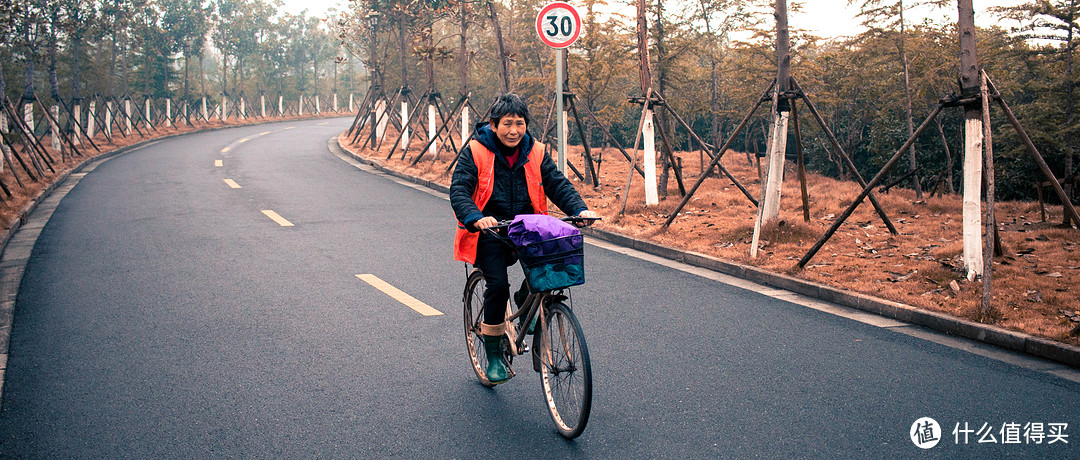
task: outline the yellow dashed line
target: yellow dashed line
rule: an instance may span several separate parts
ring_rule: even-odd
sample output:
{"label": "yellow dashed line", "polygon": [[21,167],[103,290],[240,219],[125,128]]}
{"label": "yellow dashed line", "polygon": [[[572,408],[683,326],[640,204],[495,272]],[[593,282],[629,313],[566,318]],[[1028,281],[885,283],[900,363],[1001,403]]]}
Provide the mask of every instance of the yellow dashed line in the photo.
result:
{"label": "yellow dashed line", "polygon": [[221,153],[226,153],[231,150],[231,147],[226,147],[221,150]]}
{"label": "yellow dashed line", "polygon": [[224,179],[224,181],[228,186],[232,188],[237,189],[241,188],[240,185],[231,179]]}
{"label": "yellow dashed line", "polygon": [[241,144],[246,142],[250,139],[248,138],[245,138],[241,139],[237,142]]}
{"label": "yellow dashed line", "polygon": [[264,132],[257,134],[260,136],[266,135],[272,133],[269,131],[265,132]]}
{"label": "yellow dashed line", "polygon": [[291,126],[283,128],[283,130],[290,130],[295,128],[295,126]]}
{"label": "yellow dashed line", "polygon": [[214,162],[215,167],[222,167],[223,165],[223,161],[221,160],[215,160],[215,164]]}
{"label": "yellow dashed line", "polygon": [[262,210],[261,212],[268,217],[273,220],[281,226],[293,226],[295,225],[283,218],[275,212],[271,210]]}
{"label": "yellow dashed line", "polygon": [[410,308],[425,316],[432,316],[443,315],[443,313],[416,299],[377,277],[372,274],[359,274],[355,276]]}

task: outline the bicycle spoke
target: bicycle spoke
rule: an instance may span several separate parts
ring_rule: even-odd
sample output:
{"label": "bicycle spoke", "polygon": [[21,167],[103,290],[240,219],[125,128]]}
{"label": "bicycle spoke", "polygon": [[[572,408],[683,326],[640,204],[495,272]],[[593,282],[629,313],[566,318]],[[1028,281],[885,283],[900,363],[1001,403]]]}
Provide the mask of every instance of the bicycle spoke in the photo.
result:
{"label": "bicycle spoke", "polygon": [[588,354],[579,325],[570,310],[562,304],[552,304],[550,312],[546,315],[549,320],[542,332],[543,359],[541,375],[550,414],[558,427],[561,434],[569,438],[576,437],[583,430],[588,418],[591,401],[591,373],[588,362]]}
{"label": "bicycle spoke", "polygon": [[486,369],[488,362],[483,338],[480,333],[479,326],[483,317],[483,295],[485,284],[481,271],[474,270],[467,279],[466,288],[463,299],[463,310],[464,330],[466,345],[473,370],[481,384],[487,386],[493,386],[486,378]]}

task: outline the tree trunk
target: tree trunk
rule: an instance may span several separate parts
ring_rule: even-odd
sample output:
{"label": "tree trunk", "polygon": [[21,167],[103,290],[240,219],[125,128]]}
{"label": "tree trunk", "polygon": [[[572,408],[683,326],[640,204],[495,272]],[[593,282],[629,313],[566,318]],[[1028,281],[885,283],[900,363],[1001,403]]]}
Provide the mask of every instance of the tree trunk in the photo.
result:
{"label": "tree trunk", "polygon": [[[400,85],[403,89],[408,87],[406,60],[406,27],[405,20],[402,16],[399,20],[399,46],[401,70],[401,83]],[[403,124],[406,120],[402,120]]]}
{"label": "tree trunk", "polygon": [[227,66],[228,55],[224,53],[222,55],[222,96],[227,95],[227,80],[228,64]]}
{"label": "tree trunk", "polygon": [[[982,150],[983,134],[981,104],[975,103],[965,107],[965,150],[962,217],[963,227],[963,257],[969,280],[982,273],[981,197],[982,189]],[[958,24],[960,48],[961,73],[960,84],[962,93],[966,95],[978,94],[979,88],[979,66],[976,50],[974,15],[972,0],[958,0],[959,17]]]}
{"label": "tree trunk", "polygon": [[114,95],[116,76],[116,64],[118,57],[118,39],[117,34],[115,31],[111,37],[110,49],[109,70],[107,74],[106,91],[106,95]]}
{"label": "tree trunk", "polygon": [[645,0],[637,0],[637,27],[639,70],[640,84],[643,95],[650,96],[645,93],[652,88],[652,80],[648,44],[648,29],[645,15],[646,11],[645,4]]}
{"label": "tree trunk", "polygon": [[[83,38],[83,32],[80,26],[76,26],[77,30],[72,36],[71,42],[72,50],[72,89],[73,101],[77,103],[81,102],[81,87],[80,51]],[[81,23],[78,8],[76,8],[74,14],[73,20],[77,23]]]}
{"label": "tree trunk", "polygon": [[[459,53],[460,57],[459,70],[460,83],[459,86],[459,97],[463,98],[467,97],[468,87],[468,63],[469,59],[467,47],[467,32],[468,28],[467,9],[467,2],[461,2],[461,26],[459,38]],[[470,125],[469,108],[468,104],[461,104],[461,110],[460,128],[461,142],[465,142],[470,131]]]}
{"label": "tree trunk", "polygon": [[[904,9],[902,0],[899,3],[900,32],[899,39],[899,50],[903,68],[904,85],[907,115],[907,129],[909,138],[913,132],[912,106],[909,74],[909,63],[906,54],[905,39],[906,37],[903,13]],[[917,171],[912,176],[913,186],[916,192],[916,196],[918,200],[923,200],[923,192]],[[915,171],[917,167],[916,153],[914,144],[911,145],[909,158],[911,171]]]}
{"label": "tree trunk", "polygon": [[459,74],[460,80],[459,91],[460,97],[464,97],[467,93],[468,87],[468,63],[469,59],[467,47],[467,32],[468,26],[466,2],[461,2],[460,8],[461,19],[461,23],[459,39],[459,54],[460,58],[459,69]]}
{"label": "tree trunk", "polygon": [[[31,24],[23,24],[24,30],[23,32],[26,45],[27,46],[26,53],[24,73],[25,84],[23,97],[23,101],[32,101],[35,95],[34,78],[35,69],[34,68],[36,52],[35,45],[36,37],[32,36],[31,29]],[[23,20],[29,23],[32,19],[27,17]]]}
{"label": "tree trunk", "polygon": [[[1073,97],[1074,85],[1072,78],[1073,64],[1072,57],[1074,48],[1073,41],[1073,25],[1075,17],[1076,0],[1071,0],[1067,17],[1068,28],[1066,47],[1066,70],[1065,74],[1066,90],[1066,120],[1063,126],[1067,129],[1072,126],[1075,118]],[[1062,184],[1067,197],[1071,198],[1075,184],[1074,175],[1074,157],[1075,153],[1073,148],[1074,142],[1065,142],[1064,184]],[[1070,225],[1069,215],[1066,211],[1063,215],[1063,225]]]}
{"label": "tree trunk", "polygon": [[184,79],[183,84],[183,88],[182,92],[184,101],[187,101],[189,94],[189,54],[188,52],[189,46],[185,43],[182,50],[183,56]]}
{"label": "tree trunk", "polygon": [[772,117],[769,142],[766,152],[766,168],[762,175],[762,185],[757,216],[754,226],[750,250],[750,258],[757,258],[760,240],[763,227],[769,223],[778,220],[784,170],[790,106],[784,96],[790,87],[790,47],[786,0],[776,0],[774,4],[774,16],[776,23],[776,44],[777,76],[770,116]]}
{"label": "tree trunk", "polygon": [[510,93],[510,88],[509,69],[508,58],[500,25],[498,20],[494,2],[488,2],[489,12],[489,17],[495,32],[497,48],[499,59],[499,73],[502,84],[503,93]]}
{"label": "tree trunk", "polygon": [[151,86],[151,74],[152,64],[151,66],[152,57],[149,51],[149,47],[148,45],[144,51],[144,63],[145,67],[144,74],[144,96],[149,97],[153,94]]}
{"label": "tree trunk", "polygon": [[[650,106],[650,100],[653,86],[648,48],[648,35],[645,0],[637,0],[637,24],[639,67],[639,74],[641,82],[641,88],[644,99],[643,116],[640,129],[642,137],[643,151],[643,170],[644,176],[646,205],[653,205],[658,203],[657,190],[657,181],[655,169],[655,142],[653,120],[653,113]],[[631,169],[627,184],[629,187],[629,178],[633,176]]]}
{"label": "tree trunk", "polygon": [[128,62],[128,45],[126,42],[126,37],[123,37],[124,41],[121,50],[120,59],[121,59],[119,68],[121,72],[121,81],[122,85],[121,88],[123,95],[127,95],[129,91],[128,70],[129,69]]}
{"label": "tree trunk", "polygon": [[[663,17],[663,0],[656,0],[656,15],[655,30],[657,57],[657,90],[661,95],[666,94],[667,72],[667,53],[665,31]],[[668,183],[672,166],[667,155],[660,155],[661,163],[661,173],[658,178],[658,186],[659,196],[666,199],[668,195]],[[662,133],[673,133],[667,111],[660,111],[658,123]]]}

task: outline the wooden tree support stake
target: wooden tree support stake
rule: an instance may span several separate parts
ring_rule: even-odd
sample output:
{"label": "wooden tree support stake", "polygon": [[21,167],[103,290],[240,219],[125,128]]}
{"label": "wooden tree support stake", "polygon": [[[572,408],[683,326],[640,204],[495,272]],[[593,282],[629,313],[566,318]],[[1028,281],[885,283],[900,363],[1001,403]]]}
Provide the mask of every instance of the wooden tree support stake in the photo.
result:
{"label": "wooden tree support stake", "polygon": [[1080,217],[1068,196],[1064,191],[1060,183],[1052,172],[1024,129],[998,91],[992,80],[987,77],[987,83],[988,87],[993,94],[993,97],[1002,109],[1010,123],[1017,132],[1028,151],[1036,162],[1042,172],[1048,179],[1057,195],[1063,204],[1064,211],[1073,222],[1080,222]]}
{"label": "wooden tree support stake", "polygon": [[417,156],[411,163],[414,167],[424,155],[435,140],[441,138],[442,133],[445,129],[447,132],[447,137],[450,142],[452,147],[455,152],[458,150],[454,144],[450,129],[460,113],[459,111],[467,99],[468,96],[459,99],[450,112],[452,115],[451,119],[447,120],[443,117],[440,109],[440,118],[443,118],[443,123],[436,131],[433,136],[429,138]]}
{"label": "wooden tree support stake", "polygon": [[569,93],[569,104],[570,110],[574,117],[575,122],[584,151],[584,158],[587,169],[587,176],[591,178],[594,188],[599,187],[599,180],[597,176],[597,171],[594,167],[593,163],[594,161],[589,143],[588,142],[585,131],[581,122],[581,118],[576,107],[576,98],[573,93]]}
{"label": "wooden tree support stake", "polygon": [[940,113],[944,106],[939,103],[929,116],[921,124],[903,145],[863,189],[859,195],[844,212],[822,236],[797,264],[798,268],[803,268],[849,217],[861,202],[869,196],[872,189],[878,185],[907,150],[935,117]]}
{"label": "wooden tree support stake", "polygon": [[[59,136],[62,141],[66,142],[73,152],[74,152],[80,156],[83,156],[79,150],[68,136],[59,129],[59,123],[48,110],[44,111],[52,126],[57,127],[56,132],[51,135]],[[46,107],[35,94],[35,98],[44,110]]]}
{"label": "wooden tree support stake", "polygon": [[994,164],[992,142],[992,133],[989,109],[989,99],[986,74],[981,71],[980,94],[982,110],[984,142],[983,141],[984,153],[985,197],[985,230],[983,254],[982,293],[979,321],[985,321],[990,317],[992,310],[991,300],[992,292],[993,259],[995,244],[996,226],[995,205]]}
{"label": "wooden tree support stake", "polygon": [[[402,139],[406,134],[405,129],[412,127],[413,122],[420,113],[419,106],[421,102],[429,97],[430,93],[425,92],[413,105],[407,121],[403,124],[403,128],[399,130],[399,134],[393,145],[389,154],[386,159],[388,160],[392,158]],[[408,145],[402,148],[402,158],[403,160],[408,150]]]}
{"label": "wooden tree support stake", "polygon": [[[843,149],[809,98],[798,83],[796,79],[792,76],[791,81],[792,86],[798,93],[817,122],[819,126],[825,133],[833,147],[843,160],[856,179],[859,184],[866,188],[866,183],[850,158]],[[879,216],[892,235],[898,235],[899,233],[880,204],[871,192],[868,197]]]}
{"label": "wooden tree support stake", "polygon": [[[776,80],[774,79],[743,118],[722,146],[716,150],[716,154],[708,166],[703,171],[695,183],[668,217],[661,228],[667,228],[677,216],[681,210],[690,200],[714,168],[720,165],[721,159],[737,135],[745,128],[747,123],[764,101],[769,99],[768,95],[773,89],[776,84]],[[754,197],[750,196],[748,191],[741,189],[746,196],[758,207],[758,202]]]}
{"label": "wooden tree support stake", "polygon": [[795,143],[797,159],[798,179],[799,177],[804,222],[810,222],[810,215],[808,201],[808,194],[803,144],[798,117],[797,104],[791,104],[791,120],[796,142]]}
{"label": "wooden tree support stake", "polygon": [[592,121],[601,127],[603,132],[607,138],[626,159],[627,161],[631,163],[632,169],[636,170],[638,174],[644,177],[644,173],[640,166],[636,165],[632,157],[631,156],[610,132],[606,124],[602,123],[586,104],[583,108]]}

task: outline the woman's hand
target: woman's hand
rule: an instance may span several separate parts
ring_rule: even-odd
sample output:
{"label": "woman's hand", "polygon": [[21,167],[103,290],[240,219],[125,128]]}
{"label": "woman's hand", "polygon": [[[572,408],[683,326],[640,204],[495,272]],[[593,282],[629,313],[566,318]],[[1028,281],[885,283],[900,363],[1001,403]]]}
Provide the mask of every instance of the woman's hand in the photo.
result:
{"label": "woman's hand", "polygon": [[498,226],[498,221],[493,217],[489,216],[485,216],[473,224],[476,229],[481,230],[491,227]]}
{"label": "woman's hand", "polygon": [[[585,210],[578,214],[577,217],[588,218],[599,218],[599,215],[593,211],[589,210]],[[579,224],[582,226],[588,226],[592,225],[595,221],[589,220],[588,221],[584,221]]]}

